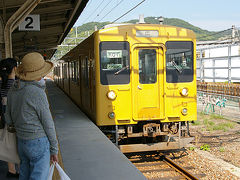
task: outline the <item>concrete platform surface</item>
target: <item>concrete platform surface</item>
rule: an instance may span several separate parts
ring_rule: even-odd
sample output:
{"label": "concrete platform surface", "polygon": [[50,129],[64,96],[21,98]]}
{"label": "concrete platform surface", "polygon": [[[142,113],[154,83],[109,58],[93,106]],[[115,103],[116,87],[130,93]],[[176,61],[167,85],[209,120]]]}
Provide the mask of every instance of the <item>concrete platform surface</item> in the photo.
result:
{"label": "concrete platform surface", "polygon": [[58,138],[59,141],[61,154],[63,161],[64,168],[66,172],[72,180],[139,180],[146,179],[143,175],[119,150],[98,128],[95,124],[91,122],[85,114],[80,111],[80,110],[53,82],[49,80],[47,83],[47,89],[50,105],[54,119]]}

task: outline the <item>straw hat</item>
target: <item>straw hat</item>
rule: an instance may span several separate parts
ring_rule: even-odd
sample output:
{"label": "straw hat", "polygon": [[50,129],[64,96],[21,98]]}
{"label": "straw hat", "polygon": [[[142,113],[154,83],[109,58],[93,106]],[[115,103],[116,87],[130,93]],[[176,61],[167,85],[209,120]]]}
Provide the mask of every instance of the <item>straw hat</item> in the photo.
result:
{"label": "straw hat", "polygon": [[23,58],[20,65],[17,67],[16,74],[20,79],[29,81],[33,80],[37,80],[42,77],[43,77],[49,73],[53,68],[53,63],[48,61],[45,61],[43,57],[40,53],[34,52],[33,53],[29,53],[23,57]]}

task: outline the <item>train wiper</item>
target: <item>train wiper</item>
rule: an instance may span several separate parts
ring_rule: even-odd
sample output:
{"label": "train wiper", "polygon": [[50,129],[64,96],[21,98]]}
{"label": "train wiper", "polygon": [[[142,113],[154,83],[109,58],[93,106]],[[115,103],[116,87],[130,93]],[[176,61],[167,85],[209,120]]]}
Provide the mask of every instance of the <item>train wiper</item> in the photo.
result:
{"label": "train wiper", "polygon": [[122,68],[118,71],[113,74],[117,75],[121,72],[124,71],[124,70],[129,68],[129,65],[126,66]]}
{"label": "train wiper", "polygon": [[182,73],[182,67],[179,67],[173,59],[171,62],[175,69],[180,73]]}

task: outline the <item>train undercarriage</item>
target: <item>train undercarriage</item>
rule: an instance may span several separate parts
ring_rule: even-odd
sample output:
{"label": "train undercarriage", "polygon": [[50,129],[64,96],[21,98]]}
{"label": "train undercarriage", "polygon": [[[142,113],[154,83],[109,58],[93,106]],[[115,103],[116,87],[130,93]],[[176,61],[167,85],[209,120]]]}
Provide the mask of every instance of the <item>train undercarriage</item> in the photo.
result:
{"label": "train undercarriage", "polygon": [[124,125],[108,126],[104,126],[100,128],[104,133],[112,142],[116,144],[123,153],[140,152],[146,151],[165,150],[171,150],[183,148],[195,138],[190,137],[189,128],[189,122],[179,122],[163,123],[155,121],[143,121],[135,125]]}

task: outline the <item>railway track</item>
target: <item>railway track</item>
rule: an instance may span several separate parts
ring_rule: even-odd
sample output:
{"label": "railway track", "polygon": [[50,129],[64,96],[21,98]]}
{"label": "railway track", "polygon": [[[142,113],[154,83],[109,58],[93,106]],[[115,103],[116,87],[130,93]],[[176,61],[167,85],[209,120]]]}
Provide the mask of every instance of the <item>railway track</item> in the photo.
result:
{"label": "railway track", "polygon": [[198,146],[202,144],[207,144],[211,146],[212,147],[220,147],[224,144],[227,144],[235,141],[239,139],[239,131],[232,131],[231,133],[221,134],[215,135],[205,134],[202,132],[198,131],[190,133],[193,136],[195,136],[195,141],[190,143]]}
{"label": "railway track", "polygon": [[172,160],[168,157],[164,155],[161,156],[161,157],[164,162],[165,162],[171,167],[181,174],[185,179],[192,180],[198,180],[200,179],[191,173],[185,168],[184,168],[177,163]]}
{"label": "railway track", "polygon": [[148,180],[170,180],[168,179],[175,180],[180,179],[197,180],[206,175],[204,174],[193,174],[191,173],[195,168],[191,166],[186,165],[182,166],[179,164],[187,164],[181,160],[181,154],[178,158],[177,156],[178,162],[178,164],[169,157],[161,153],[162,154],[160,154],[156,152],[155,153],[147,152],[149,153],[136,154],[132,154],[129,156],[127,156],[132,163],[145,175]]}

